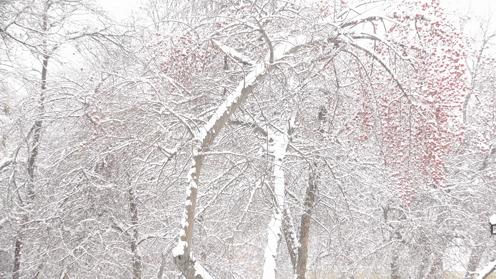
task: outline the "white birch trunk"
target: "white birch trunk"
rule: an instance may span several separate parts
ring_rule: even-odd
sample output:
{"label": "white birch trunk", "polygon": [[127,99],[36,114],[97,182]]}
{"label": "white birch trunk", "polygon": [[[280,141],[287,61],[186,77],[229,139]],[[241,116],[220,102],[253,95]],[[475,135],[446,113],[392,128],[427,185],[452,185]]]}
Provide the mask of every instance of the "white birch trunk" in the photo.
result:
{"label": "white birch trunk", "polygon": [[284,134],[278,134],[273,136],[273,144],[274,164],[273,168],[274,182],[275,210],[268,227],[268,237],[267,244],[265,248],[264,258],[263,279],[271,279],[275,278],[276,270],[276,262],[278,246],[281,236],[282,219],[285,203],[285,181],[284,176],[283,163],[286,152],[287,146],[289,142],[288,136],[285,132]]}

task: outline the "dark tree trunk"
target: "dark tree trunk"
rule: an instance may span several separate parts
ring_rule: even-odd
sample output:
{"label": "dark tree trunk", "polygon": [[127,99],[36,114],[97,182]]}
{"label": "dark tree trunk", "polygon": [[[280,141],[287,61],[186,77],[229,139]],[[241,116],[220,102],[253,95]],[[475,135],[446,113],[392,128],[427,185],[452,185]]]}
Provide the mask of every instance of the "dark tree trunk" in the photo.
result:
{"label": "dark tree trunk", "polygon": [[[27,162],[27,171],[29,179],[26,190],[27,194],[27,198],[22,207],[29,208],[33,203],[35,196],[35,186],[34,188],[36,161],[37,161],[41,139],[41,134],[43,126],[43,122],[40,118],[35,121],[31,130],[32,136],[32,140],[29,147]],[[29,217],[24,213],[22,218],[22,223],[17,233],[14,248],[14,260],[12,274],[12,279],[19,279],[21,270],[22,253],[23,245],[23,239],[22,234]],[[44,113],[44,95],[47,85],[48,62],[50,57],[48,54],[47,40],[44,40],[42,50],[43,50],[42,59],[41,80],[39,106],[40,113]],[[45,2],[45,7],[42,16],[42,31],[48,31],[48,14],[49,4]]]}
{"label": "dark tree trunk", "polygon": [[13,268],[12,277],[14,279],[19,279],[20,277],[20,268],[21,256],[22,246],[23,244],[20,236],[20,232],[19,232],[15,241],[14,248],[14,264]]}
{"label": "dark tree trunk", "polygon": [[444,270],[442,253],[437,252],[439,253],[434,253],[432,262],[430,270],[426,278],[438,279],[442,279],[443,277]]}
{"label": "dark tree trunk", "polygon": [[130,243],[130,246],[132,254],[132,267],[133,279],[141,279],[142,275],[142,264],[138,249],[139,234],[138,229],[138,221],[139,223],[138,214],[138,210],[137,201],[133,189],[130,187],[128,191],[129,195],[129,209],[131,218],[132,232]]}
{"label": "dark tree trunk", "polygon": [[475,273],[476,272],[486,248],[485,246],[477,246],[473,248],[472,249],[470,255],[466,273],[464,277],[466,279],[472,279],[476,278]]}
{"label": "dark tree trunk", "polygon": [[308,257],[310,228],[312,215],[315,204],[315,200],[317,187],[318,174],[316,170],[311,167],[310,170],[308,185],[305,196],[304,205],[305,210],[301,218],[301,222],[299,234],[299,242],[297,262],[296,269],[296,273],[297,279],[304,279],[306,274]]}

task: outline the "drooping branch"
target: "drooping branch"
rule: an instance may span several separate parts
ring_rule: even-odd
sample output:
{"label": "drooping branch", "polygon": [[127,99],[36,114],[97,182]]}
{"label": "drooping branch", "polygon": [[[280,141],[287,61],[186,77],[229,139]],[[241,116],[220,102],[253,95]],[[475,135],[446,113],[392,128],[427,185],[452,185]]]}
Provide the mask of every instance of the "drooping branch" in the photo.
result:
{"label": "drooping branch", "polygon": [[394,73],[386,63],[385,61],[384,61],[377,55],[372,51],[368,49],[367,48],[354,43],[351,43],[352,46],[356,48],[361,50],[370,56],[381,65],[384,70],[388,73],[393,80],[404,96],[409,97],[406,92],[401,83]]}
{"label": "drooping branch", "polygon": [[269,63],[273,63],[275,58],[274,55],[274,49],[271,41],[267,33],[260,22],[259,21],[255,19],[259,28],[259,31],[262,35],[269,49]]}

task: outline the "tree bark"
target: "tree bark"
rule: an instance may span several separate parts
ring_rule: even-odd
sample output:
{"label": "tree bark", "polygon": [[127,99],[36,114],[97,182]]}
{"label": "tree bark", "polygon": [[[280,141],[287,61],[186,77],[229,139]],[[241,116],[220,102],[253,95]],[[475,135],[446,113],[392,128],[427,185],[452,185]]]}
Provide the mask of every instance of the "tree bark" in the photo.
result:
{"label": "tree bark", "polygon": [[277,252],[282,230],[282,222],[285,205],[285,177],[283,166],[284,159],[289,141],[287,130],[283,133],[279,133],[276,135],[272,136],[274,148],[273,152],[274,156],[274,164],[273,168],[274,182],[275,208],[274,213],[269,223],[267,244],[265,248],[263,274],[262,278],[267,279],[273,279],[276,275],[276,266]]}
{"label": "tree bark", "polygon": [[418,271],[418,278],[425,278],[426,274],[428,274],[430,261],[431,260],[430,258],[433,252],[431,250],[431,245],[427,242],[427,237],[424,232],[420,232],[419,243],[421,244],[419,249],[421,254],[421,258],[420,265]]}
{"label": "tree bark", "polygon": [[392,249],[391,261],[390,265],[391,273],[391,279],[401,279],[400,272],[399,253],[399,246],[398,248],[396,244]]}
{"label": "tree bark", "polygon": [[442,279],[444,270],[442,253],[438,252],[434,253],[432,262],[431,267],[428,274],[426,278],[438,279]]}
{"label": "tree bark", "polygon": [[298,249],[298,240],[296,237],[295,229],[293,224],[289,210],[286,206],[283,212],[283,214],[282,231],[285,238],[286,244],[290,258],[293,269],[293,271],[296,271]]}
{"label": "tree bark", "polygon": [[[35,187],[34,187],[36,163],[39,152],[43,122],[39,117],[35,122],[31,130],[32,134],[32,140],[29,148],[27,163],[27,170],[29,181],[27,184],[27,198],[22,206],[24,211],[29,209],[33,202],[35,197]],[[12,273],[12,279],[20,279],[23,244],[23,232],[29,218],[27,213],[24,212],[21,218],[21,224],[16,236],[14,247],[14,257]],[[48,62],[50,57],[48,54],[47,42],[45,38],[42,43],[42,63],[40,88],[41,90],[39,100],[39,109],[40,113],[44,113],[44,95],[47,85]],[[49,5],[46,1],[42,17],[42,31],[46,32],[48,29],[48,13]]]}
{"label": "tree bark", "polygon": [[[398,242],[392,242],[390,268],[390,275],[391,279],[401,279],[400,270],[399,253],[401,242],[399,241],[402,238],[398,227],[395,227],[390,224],[391,219],[389,215],[390,213],[394,213],[395,210],[388,206],[383,209],[383,213],[384,219],[386,224],[390,225],[393,230],[389,238],[389,241],[398,240]],[[404,219],[404,215],[400,213],[399,220]]]}
{"label": "tree bark", "polygon": [[476,278],[475,274],[482,258],[484,252],[486,248],[485,246],[480,245],[471,249],[471,251],[467,268],[467,270],[464,277],[466,279],[472,279]]}
{"label": "tree bark", "polygon": [[141,256],[139,255],[138,246],[139,237],[138,224],[139,221],[137,201],[134,192],[132,188],[129,188],[128,192],[129,196],[129,209],[131,218],[132,232],[130,245],[132,256],[132,269],[133,279],[141,279],[142,275],[142,265]]}
{"label": "tree bark", "polygon": [[311,219],[313,211],[315,204],[317,185],[318,179],[318,174],[317,170],[310,167],[309,174],[308,186],[306,190],[304,205],[305,210],[301,218],[301,222],[299,234],[299,242],[297,262],[296,269],[296,279],[304,279],[306,275],[307,263],[308,257],[310,228],[311,224]]}
{"label": "tree bark", "polygon": [[22,245],[23,245],[21,236],[21,232],[18,232],[16,238],[14,246],[14,261],[12,278],[15,279],[19,279],[20,277],[20,269],[21,259]]}

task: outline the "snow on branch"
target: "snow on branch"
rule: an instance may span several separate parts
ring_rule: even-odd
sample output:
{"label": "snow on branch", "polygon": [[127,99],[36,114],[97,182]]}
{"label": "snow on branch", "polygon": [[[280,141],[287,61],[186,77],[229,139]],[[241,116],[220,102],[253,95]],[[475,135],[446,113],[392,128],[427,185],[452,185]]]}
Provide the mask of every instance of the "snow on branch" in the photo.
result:
{"label": "snow on branch", "polygon": [[0,219],[0,230],[4,225],[4,224],[8,222],[9,220],[9,218],[7,217],[3,217],[5,218]]}
{"label": "snow on branch", "polygon": [[8,167],[12,162],[13,160],[10,158],[7,158],[0,160],[0,171],[4,168]]}
{"label": "snow on branch", "polygon": [[237,61],[243,64],[252,66],[256,64],[256,62],[251,59],[251,58],[228,46],[216,40],[212,40],[215,46],[216,46],[223,52]]}
{"label": "snow on branch", "polygon": [[395,23],[397,23],[397,21],[396,21],[392,18],[385,16],[373,15],[375,16],[369,16],[364,18],[360,18],[355,20],[345,22],[339,26],[341,27],[339,28],[351,28],[356,26],[360,24],[367,23],[371,23],[379,21],[389,21]]}
{"label": "snow on branch", "polygon": [[271,41],[267,34],[267,33],[260,22],[261,21],[259,21],[255,19],[259,28],[259,30],[264,38],[265,41],[269,49],[269,63],[273,63],[275,58],[274,57],[274,49]]}

